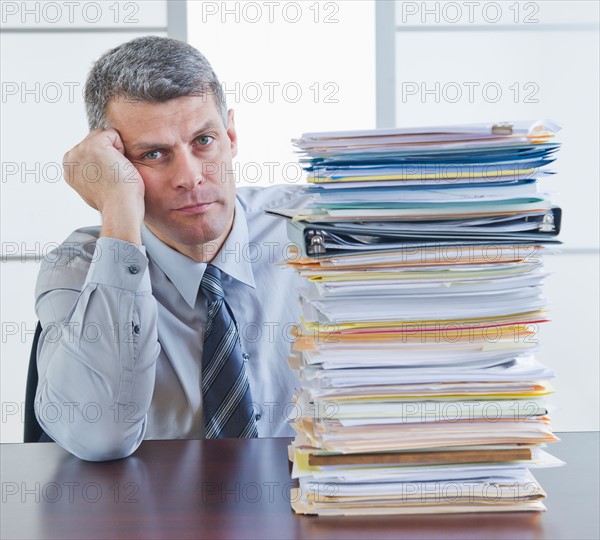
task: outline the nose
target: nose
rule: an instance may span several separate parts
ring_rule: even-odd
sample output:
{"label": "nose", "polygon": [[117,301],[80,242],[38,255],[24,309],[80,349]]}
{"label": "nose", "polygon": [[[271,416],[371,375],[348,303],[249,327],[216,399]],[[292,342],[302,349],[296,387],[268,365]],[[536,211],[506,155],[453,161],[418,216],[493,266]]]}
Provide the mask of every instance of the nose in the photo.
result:
{"label": "nose", "polygon": [[187,190],[191,190],[195,189],[197,185],[202,183],[205,179],[204,174],[203,162],[189,150],[184,150],[174,155],[174,161],[172,171],[172,184],[174,188],[182,188]]}

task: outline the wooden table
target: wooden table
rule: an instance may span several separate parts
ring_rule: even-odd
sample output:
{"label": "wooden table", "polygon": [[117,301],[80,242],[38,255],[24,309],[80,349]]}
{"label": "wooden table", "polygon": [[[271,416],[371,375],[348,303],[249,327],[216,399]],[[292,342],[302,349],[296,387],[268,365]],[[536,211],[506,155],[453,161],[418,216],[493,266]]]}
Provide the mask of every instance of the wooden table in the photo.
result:
{"label": "wooden table", "polygon": [[330,539],[367,538],[371,540],[388,538],[459,539],[503,538],[528,539],[565,538],[574,539],[599,538],[599,509],[598,432],[561,434],[563,442],[551,446],[552,453],[568,462],[566,468],[538,470],[535,474],[549,496],[547,502],[549,511],[543,514],[529,513],[362,517],[340,518],[293,515],[289,505],[290,476],[286,449],[289,439],[178,441],[146,441],[132,457],[119,461],[95,463],[81,461],[54,444],[0,444],[2,485],[1,538],[144,538],[238,538],[273,539],[293,538]]}

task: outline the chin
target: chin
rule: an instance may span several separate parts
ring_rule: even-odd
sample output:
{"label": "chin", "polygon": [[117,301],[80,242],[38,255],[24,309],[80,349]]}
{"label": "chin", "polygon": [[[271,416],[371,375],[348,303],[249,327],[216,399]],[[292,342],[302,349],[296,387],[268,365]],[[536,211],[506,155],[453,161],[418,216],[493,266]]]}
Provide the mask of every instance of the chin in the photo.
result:
{"label": "chin", "polygon": [[206,244],[214,243],[215,247],[214,252],[218,250],[226,235],[227,230],[230,224],[221,213],[216,215],[192,216],[184,218],[172,219],[155,220],[149,219],[147,224],[157,237],[165,243],[177,250],[182,252],[202,246]]}
{"label": "chin", "polygon": [[224,230],[219,231],[215,230],[203,231],[183,231],[179,230],[174,232],[174,233],[171,237],[176,243],[191,247],[213,243],[216,245],[219,244],[219,240],[224,233]]}

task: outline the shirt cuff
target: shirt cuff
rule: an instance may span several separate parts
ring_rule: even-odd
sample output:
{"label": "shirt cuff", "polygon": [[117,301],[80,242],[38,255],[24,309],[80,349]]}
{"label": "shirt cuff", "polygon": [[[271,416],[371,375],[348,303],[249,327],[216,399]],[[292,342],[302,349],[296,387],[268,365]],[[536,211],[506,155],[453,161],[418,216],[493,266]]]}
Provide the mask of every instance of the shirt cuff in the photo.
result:
{"label": "shirt cuff", "polygon": [[97,240],[94,253],[84,286],[93,283],[115,287],[137,293],[151,293],[151,284],[148,269],[148,262],[145,247],[132,243],[109,237],[102,237]]}

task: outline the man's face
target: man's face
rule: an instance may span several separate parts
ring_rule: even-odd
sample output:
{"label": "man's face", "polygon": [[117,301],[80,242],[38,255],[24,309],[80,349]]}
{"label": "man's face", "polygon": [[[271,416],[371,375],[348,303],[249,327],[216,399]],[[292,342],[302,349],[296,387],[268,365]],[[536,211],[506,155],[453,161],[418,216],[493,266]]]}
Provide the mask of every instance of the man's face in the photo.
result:
{"label": "man's face", "polygon": [[123,99],[110,101],[106,111],[110,125],[119,132],[125,147],[125,154],[142,176],[145,187],[145,223],[162,241],[181,252],[200,261],[203,257],[203,244],[210,243],[205,252],[214,254],[225,240],[232,226],[235,206],[235,180],[232,168],[232,159],[237,153],[237,140],[232,109],[228,115],[228,127],[223,126],[223,121],[212,95],[182,97],[162,103],[133,103]]}

